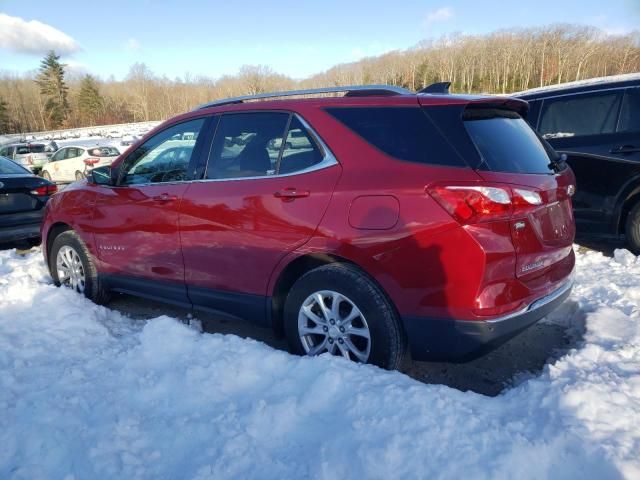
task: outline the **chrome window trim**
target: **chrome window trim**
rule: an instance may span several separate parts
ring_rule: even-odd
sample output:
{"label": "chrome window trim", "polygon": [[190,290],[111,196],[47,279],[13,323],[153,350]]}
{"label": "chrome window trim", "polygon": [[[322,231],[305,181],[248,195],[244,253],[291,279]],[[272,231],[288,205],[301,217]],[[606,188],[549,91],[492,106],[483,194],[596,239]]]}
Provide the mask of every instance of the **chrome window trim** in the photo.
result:
{"label": "chrome window trim", "polygon": [[[243,177],[238,177],[214,179],[206,179],[208,178],[190,180],[195,183],[215,182],[239,181],[267,179],[282,178],[305,174],[331,167],[339,164],[336,158],[326,144],[305,119],[295,112],[291,112],[300,122],[320,150],[323,157],[322,161],[314,165],[298,171],[284,174],[279,174]],[[233,112],[236,113],[255,113],[256,111]],[[286,137],[282,142],[286,145]],[[208,160],[207,161],[207,170],[208,168]],[[288,134],[288,129],[286,133]]]}

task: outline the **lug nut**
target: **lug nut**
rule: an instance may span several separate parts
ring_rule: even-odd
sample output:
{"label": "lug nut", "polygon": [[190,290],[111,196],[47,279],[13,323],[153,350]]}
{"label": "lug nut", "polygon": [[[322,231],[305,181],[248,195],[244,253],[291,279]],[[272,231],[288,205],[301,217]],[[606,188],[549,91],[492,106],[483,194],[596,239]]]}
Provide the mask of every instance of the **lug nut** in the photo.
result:
{"label": "lug nut", "polygon": [[331,319],[330,322],[331,325],[335,325],[335,320],[333,319]]}
{"label": "lug nut", "polygon": [[338,340],[340,344],[343,344],[344,342],[345,341],[341,338],[338,339],[340,340]]}
{"label": "lug nut", "polygon": [[323,325],[323,330],[324,332],[328,332],[328,327],[324,326]]}
{"label": "lug nut", "polygon": [[328,340],[330,344],[333,344],[334,342],[335,341],[331,338],[328,339],[330,340]]}
{"label": "lug nut", "polygon": [[345,332],[345,328],[341,326],[340,325],[339,329],[341,333],[344,333]]}

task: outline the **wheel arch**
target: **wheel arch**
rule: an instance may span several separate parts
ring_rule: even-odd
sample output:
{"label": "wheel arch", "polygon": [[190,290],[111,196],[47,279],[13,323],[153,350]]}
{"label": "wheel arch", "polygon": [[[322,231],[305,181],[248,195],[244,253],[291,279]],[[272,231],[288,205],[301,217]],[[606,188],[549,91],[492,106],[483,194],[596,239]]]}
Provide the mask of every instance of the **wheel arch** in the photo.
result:
{"label": "wheel arch", "polygon": [[624,193],[620,197],[617,219],[617,232],[615,233],[621,234],[625,233],[627,216],[635,204],[640,201],[640,178],[636,178],[634,184]]}
{"label": "wheel arch", "polygon": [[[315,252],[301,255],[291,260],[280,272],[271,291],[270,312],[272,325],[275,331],[279,335],[284,335],[283,315],[283,311],[287,293],[298,279],[308,272],[316,268],[333,263],[341,263],[349,265],[357,269],[367,276],[379,289],[381,293],[385,296],[400,319],[398,310],[395,303],[386,290],[373,275],[355,261],[349,258],[333,253],[327,253]],[[400,328],[404,328],[401,323]]]}
{"label": "wheel arch", "polygon": [[[66,231],[73,230],[73,229],[69,224],[62,222],[57,222],[52,224],[46,233],[46,245],[42,245],[47,249],[45,251],[47,259],[51,258],[50,257],[50,253],[53,242],[57,236]],[[46,263],[50,263],[49,260]]]}

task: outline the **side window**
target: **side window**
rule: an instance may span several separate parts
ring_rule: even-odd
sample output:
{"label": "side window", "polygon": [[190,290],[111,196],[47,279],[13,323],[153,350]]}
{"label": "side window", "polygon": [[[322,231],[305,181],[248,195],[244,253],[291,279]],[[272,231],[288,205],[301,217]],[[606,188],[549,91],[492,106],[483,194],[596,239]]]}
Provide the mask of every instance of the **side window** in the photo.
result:
{"label": "side window", "polygon": [[204,117],[172,126],[155,135],[128,155],[123,165],[123,171],[119,185],[130,185],[181,181],[186,180],[188,167],[201,129],[205,121]]}
{"label": "side window", "polygon": [[22,147],[17,147],[17,152],[15,152],[19,155],[23,155],[28,154],[30,153],[29,148],[25,146],[20,146]]}
{"label": "side window", "polygon": [[545,138],[553,138],[594,135],[611,133],[615,131],[617,117],[622,94],[616,91],[593,94],[584,94],[572,96],[545,99],[540,122],[539,131]]}
{"label": "side window", "polygon": [[206,173],[206,179],[219,179],[238,178],[275,175],[285,132],[290,115],[286,113],[257,112],[253,113],[228,114],[221,116],[212,146]]}
{"label": "side window", "polygon": [[78,155],[77,150],[78,152],[78,149],[73,147],[67,149],[66,154],[64,158],[67,159],[72,159],[77,157]]}
{"label": "side window", "polygon": [[322,154],[313,140],[300,121],[293,115],[288,131],[283,152],[280,161],[277,174],[287,174],[306,169],[321,162],[323,158]]}
{"label": "side window", "polygon": [[66,149],[60,149],[51,157],[51,161],[53,162],[61,160],[65,158],[66,153]]}
{"label": "side window", "polygon": [[627,90],[624,96],[618,129],[619,132],[640,132],[640,87],[632,88]]}
{"label": "side window", "polygon": [[7,149],[6,147],[4,148],[0,148],[0,156],[7,156]]}
{"label": "side window", "polygon": [[[385,154],[397,159],[416,163],[462,167],[467,166],[461,158],[428,116],[434,113],[440,115],[440,111],[431,107],[423,109],[418,107],[341,107],[337,108],[326,108],[327,112],[370,144]],[[448,109],[457,114],[455,128],[459,128],[460,121],[459,112],[454,109]]]}

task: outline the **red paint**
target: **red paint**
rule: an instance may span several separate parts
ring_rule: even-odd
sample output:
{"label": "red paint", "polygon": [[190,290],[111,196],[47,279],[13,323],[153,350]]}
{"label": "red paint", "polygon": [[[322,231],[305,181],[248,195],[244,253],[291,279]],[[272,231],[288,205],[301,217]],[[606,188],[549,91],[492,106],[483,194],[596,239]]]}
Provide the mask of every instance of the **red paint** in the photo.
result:
{"label": "red paint", "polygon": [[[355,97],[258,102],[231,105],[192,112],[171,119],[148,134],[147,138],[175,123],[199,116],[231,111],[282,110],[296,112],[306,120],[330,148],[340,164],[307,174],[248,180],[202,181],[146,187],[107,187],[77,183],[51,199],[42,230],[45,246],[50,228],[59,221],[69,225],[85,240],[101,271],[185,283],[190,286],[271,296],[282,270],[292,261],[304,254],[333,255],[357,264],[380,284],[401,315],[464,319],[485,319],[511,312],[552,291],[564,282],[574,267],[573,251],[574,223],[566,187],[575,182],[570,169],[559,175],[526,175],[477,172],[469,168],[450,168],[402,162],[387,157],[322,110],[328,105],[371,105],[417,106],[417,96]],[[510,192],[517,186],[537,192],[544,202],[539,206],[516,205],[507,213],[477,221],[456,221],[428,191],[432,185],[492,185]],[[423,105],[465,103],[477,100],[455,96],[423,96],[420,101]],[[123,245],[127,254],[104,247]],[[521,108],[522,102],[506,100],[513,107]],[[524,229],[515,228],[518,221],[525,221]],[[493,98],[476,101],[497,101]]]}

